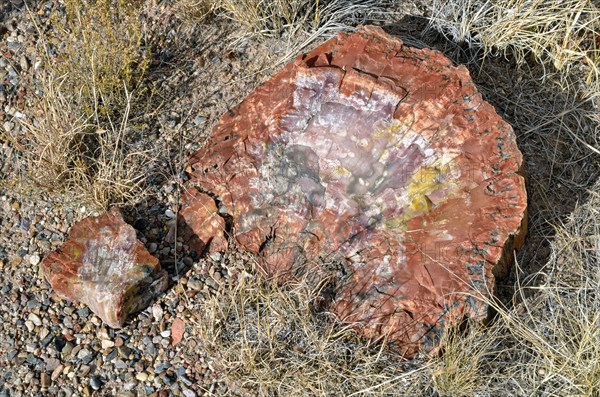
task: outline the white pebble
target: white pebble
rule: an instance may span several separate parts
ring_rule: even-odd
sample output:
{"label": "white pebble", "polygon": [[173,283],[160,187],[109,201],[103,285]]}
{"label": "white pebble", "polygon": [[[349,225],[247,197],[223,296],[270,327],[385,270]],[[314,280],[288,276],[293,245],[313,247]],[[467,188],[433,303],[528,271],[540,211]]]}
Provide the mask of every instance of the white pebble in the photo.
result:
{"label": "white pebble", "polygon": [[32,321],[27,320],[26,322],[25,320],[25,325],[27,328],[29,332],[33,332],[33,331],[35,328],[35,326]]}
{"label": "white pebble", "polygon": [[34,266],[38,265],[39,264],[41,259],[39,255],[36,253],[34,253],[30,258],[30,264]]}
{"label": "white pebble", "polygon": [[41,326],[42,324],[42,322],[39,316],[34,313],[30,313],[27,319],[37,326]]}
{"label": "white pebble", "polygon": [[166,338],[170,337],[171,333],[171,331],[169,330],[165,330],[166,331],[163,331],[159,334],[163,337]]}
{"label": "white pebble", "polygon": [[157,322],[161,320],[163,316],[163,310],[159,304],[156,304],[152,306],[152,314],[154,318]]}
{"label": "white pebble", "polygon": [[102,340],[101,345],[102,345],[102,349],[106,349],[114,347],[115,343],[113,341],[109,340]]}

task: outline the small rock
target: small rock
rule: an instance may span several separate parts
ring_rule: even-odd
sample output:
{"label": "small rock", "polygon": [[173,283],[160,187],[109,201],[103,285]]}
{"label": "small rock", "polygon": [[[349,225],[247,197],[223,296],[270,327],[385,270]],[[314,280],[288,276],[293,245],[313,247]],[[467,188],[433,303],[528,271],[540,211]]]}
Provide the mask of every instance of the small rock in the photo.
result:
{"label": "small rock", "polygon": [[160,334],[162,337],[167,338],[171,336],[171,330],[164,330],[166,331],[162,331]]}
{"label": "small rock", "polygon": [[90,385],[94,390],[98,390],[102,387],[102,383],[101,379],[97,376],[93,376],[91,377],[90,378]]}
{"label": "small rock", "polygon": [[115,362],[115,367],[119,369],[124,369],[128,368],[127,364],[121,359],[117,359]]}
{"label": "small rock", "polygon": [[141,372],[136,375],[136,379],[142,382],[145,382],[148,378],[148,374],[144,372]]}
{"label": "small rock", "polygon": [[134,389],[137,385],[137,381],[133,380],[130,380],[125,383],[123,387],[124,387],[124,390],[129,391]]}
{"label": "small rock", "polygon": [[34,313],[30,313],[28,317],[29,322],[30,321],[38,327],[42,325],[42,322],[39,316]]}
{"label": "small rock", "polygon": [[64,346],[61,351],[62,357],[68,357],[72,351],[74,347],[73,343],[71,342],[67,342]]}
{"label": "small rock", "polygon": [[175,346],[180,343],[183,337],[183,335],[185,331],[185,324],[183,320],[179,318],[176,318],[173,322],[171,328],[171,342],[172,346]]}
{"label": "small rock", "polygon": [[106,350],[107,349],[111,348],[115,346],[115,344],[113,341],[109,340],[102,340],[101,343],[102,349]]}
{"label": "small rock", "polygon": [[35,326],[32,321],[28,320],[26,320],[25,323],[25,325],[29,332],[33,332],[35,330]]}
{"label": "small rock", "polygon": [[192,390],[191,389],[187,389],[183,390],[184,397],[196,397],[196,393]]}
{"label": "small rock", "polygon": [[39,255],[36,253],[34,253],[30,258],[30,264],[34,266],[38,265],[39,264],[41,259]]}
{"label": "small rock", "polygon": [[82,365],[79,370],[78,375],[80,377],[84,377],[88,375],[91,369],[92,368],[88,365]]}
{"label": "small rock", "polygon": [[[130,313],[144,310],[153,299],[168,287],[168,273],[161,269],[158,259],[151,255],[137,238],[135,229],[124,221],[119,209],[115,207],[108,212],[98,217],[89,217],[75,224],[71,229],[67,242],[58,250],[45,257],[41,264],[42,272],[60,297],[73,301],[83,302],[108,325],[114,328],[120,328]],[[94,323],[95,316],[89,321]],[[70,288],[74,284],[79,288]],[[138,291],[132,294],[127,291]]]}
{"label": "small rock", "polygon": [[[75,349],[74,347],[73,354],[74,355],[76,355],[78,359],[82,360],[86,358],[87,356],[91,354],[91,352],[86,348],[81,348],[81,345],[77,345]],[[75,354],[75,350],[78,346],[80,349]]]}
{"label": "small rock", "polygon": [[51,376],[51,380],[53,381],[57,380],[59,376],[60,376],[64,369],[64,365],[60,364],[52,372]]}
{"label": "small rock", "polygon": [[188,280],[187,285],[188,288],[192,290],[199,291],[200,291],[204,288],[204,284],[201,280],[197,280],[191,279],[193,280]]}
{"label": "small rock", "polygon": [[54,358],[47,358],[45,362],[45,367],[46,371],[48,371],[53,372],[56,368],[60,366],[60,362],[58,359]]}
{"label": "small rock", "polygon": [[26,56],[24,55],[20,57],[20,62],[19,64],[20,66],[23,71],[27,71],[29,68],[29,62]]}
{"label": "small rock", "polygon": [[208,276],[205,280],[205,284],[211,288],[217,290],[219,287],[217,283],[213,278],[209,277]]}
{"label": "small rock", "polygon": [[46,372],[47,371],[42,371],[41,376],[40,374],[40,379],[42,390],[42,391],[46,391],[48,387],[49,387],[51,383],[51,379],[48,376]]}
{"label": "small rock", "polygon": [[126,359],[128,358],[132,351],[132,349],[126,346],[122,346],[117,348],[119,356]]}
{"label": "small rock", "polygon": [[110,339],[110,336],[107,329],[103,327],[98,333],[98,337],[101,339],[105,340]]}
{"label": "small rock", "polygon": [[197,126],[199,126],[205,124],[207,120],[206,117],[201,116],[198,116],[194,119],[193,123]]}
{"label": "small rock", "polygon": [[159,323],[163,316],[163,311],[162,307],[158,304],[156,304],[152,306],[152,314],[155,320]]}

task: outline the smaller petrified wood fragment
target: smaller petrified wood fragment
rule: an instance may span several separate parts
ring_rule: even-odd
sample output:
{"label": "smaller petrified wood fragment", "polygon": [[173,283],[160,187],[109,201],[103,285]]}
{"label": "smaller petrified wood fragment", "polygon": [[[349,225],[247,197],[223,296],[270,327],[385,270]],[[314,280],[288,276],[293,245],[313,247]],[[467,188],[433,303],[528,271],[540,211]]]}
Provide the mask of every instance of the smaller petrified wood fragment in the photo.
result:
{"label": "smaller petrified wood fragment", "polygon": [[[436,50],[410,48],[376,27],[365,27],[352,34],[342,33],[307,54],[300,56],[220,119],[207,146],[191,156],[188,167],[190,192],[180,214],[189,238],[196,236],[196,246],[203,249],[213,236],[221,243],[212,250],[221,249],[224,234],[230,232],[238,246],[260,256],[265,274],[283,279],[292,277],[302,271],[318,275],[318,263],[339,263],[347,275],[336,292],[330,310],[371,337],[388,336],[408,358],[420,348],[436,349],[446,326],[469,318],[483,320],[487,315],[486,299],[494,292],[496,274],[506,271],[514,248],[519,245],[525,232],[526,191],[523,178],[519,173],[523,160],[511,128],[478,93],[465,67],[457,66]],[[215,217],[227,213],[229,226]],[[194,194],[202,201],[195,204]]]}
{"label": "smaller petrified wood fragment", "polygon": [[47,256],[41,264],[44,275],[59,296],[70,301],[78,301],[85,304],[108,325],[115,328],[121,327],[129,314],[143,310],[156,297],[168,287],[168,274],[161,268],[158,260],[147,251],[141,241],[137,240],[135,229],[124,221],[119,209],[114,208],[108,212],[98,217],[89,217],[73,225],[67,240],[60,248]]}

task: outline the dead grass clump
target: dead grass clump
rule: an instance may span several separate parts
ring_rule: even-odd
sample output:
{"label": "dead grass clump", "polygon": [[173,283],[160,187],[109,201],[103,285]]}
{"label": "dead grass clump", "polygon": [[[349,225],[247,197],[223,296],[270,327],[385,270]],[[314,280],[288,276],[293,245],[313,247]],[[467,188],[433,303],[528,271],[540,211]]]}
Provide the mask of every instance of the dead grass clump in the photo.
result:
{"label": "dead grass clump", "polygon": [[[529,395],[567,396],[600,396],[600,266],[600,212],[600,185],[595,185],[587,202],[576,209],[567,223],[558,228],[556,238],[553,244],[553,256],[542,273],[543,283],[537,287],[523,288],[523,303],[512,312],[501,312],[507,331],[511,332],[521,352],[509,368],[511,375]],[[525,292],[531,292],[530,296],[526,296]]]}
{"label": "dead grass clump", "polygon": [[253,31],[262,33],[279,34],[285,30],[294,30],[300,28],[309,21],[314,21],[315,25],[319,25],[319,0],[302,0],[298,1],[282,0],[269,1],[261,0],[245,0],[241,1],[233,0],[225,0],[219,2],[221,8],[229,14],[231,18],[239,22]]}
{"label": "dead grass clump", "polygon": [[69,193],[98,207],[126,203],[138,198],[143,191],[144,163],[148,162],[148,153],[137,148],[139,130],[133,121],[143,109],[145,102],[142,84],[149,62],[149,56],[141,51],[142,29],[140,2],[120,0],[66,0],[63,8],[53,9],[48,32],[38,25],[39,43],[38,51],[43,61],[43,69],[37,79],[30,81],[36,88],[36,94],[29,104],[32,110],[30,119],[23,123],[28,136],[17,137],[20,142],[24,142],[24,155],[28,164],[31,177],[48,190]]}
{"label": "dead grass clump", "polygon": [[430,357],[429,362],[430,367],[429,376],[434,389],[439,396],[466,397],[481,395],[494,391],[484,373],[489,371],[489,362],[496,360],[502,348],[498,346],[499,336],[496,328],[486,329],[480,324],[469,322],[460,326],[446,328],[443,335],[444,345],[441,354]]}
{"label": "dead grass clump", "polygon": [[213,13],[217,4],[214,0],[177,0],[175,4],[176,11],[179,16],[192,22],[202,23],[208,19]]}
{"label": "dead grass clump", "polygon": [[[177,5],[181,15],[197,22],[205,20],[208,16],[213,14],[222,15],[242,25],[249,31],[264,36],[273,36],[278,37],[284,35],[289,39],[297,36],[302,33],[308,34],[307,42],[312,43],[319,37],[330,36],[342,30],[350,30],[376,15],[388,17],[392,16],[391,7],[394,1],[363,0],[359,1],[339,0],[302,0],[298,1],[284,0],[225,0],[221,1],[209,0],[178,0]],[[300,52],[307,44],[299,45],[302,39],[289,40],[290,51]]]}
{"label": "dead grass clump", "polygon": [[282,0],[269,1],[261,0],[225,0],[221,1],[207,0],[200,1],[196,0],[179,0],[178,6],[183,15],[192,20],[201,21],[212,13],[224,12],[224,15],[240,23],[251,31],[267,35],[278,35],[285,31],[301,29],[307,22],[313,20],[317,25],[319,21],[319,0],[302,0],[298,1]]}
{"label": "dead grass clump", "polygon": [[547,67],[547,77],[553,76],[563,87],[573,88],[585,97],[598,97],[600,89],[600,10],[589,0],[503,0],[494,2],[475,0],[434,0],[430,25],[456,42],[466,42],[471,46],[482,48],[485,55],[509,51],[521,65],[531,59]]}
{"label": "dead grass clump", "polygon": [[46,42],[57,55],[46,54],[47,66],[53,75],[65,78],[60,83],[61,92],[76,94],[84,103],[80,106],[87,116],[97,115],[103,117],[110,115],[123,115],[130,96],[134,94],[141,95],[138,91],[150,61],[148,54],[142,53],[141,46],[143,27],[140,17],[141,11],[141,2],[122,0],[66,0],[64,12],[56,9],[51,20],[53,28],[46,36]]}
{"label": "dead grass clump", "polygon": [[245,273],[238,281],[205,303],[197,326],[200,336],[216,370],[226,381],[231,394],[267,396],[397,396],[400,390],[412,395],[419,395],[428,389],[425,373],[427,366],[411,371],[408,365],[384,350],[382,345],[376,346],[360,339],[348,326],[341,326],[329,313],[316,313],[313,307],[321,294],[320,287],[311,288],[305,280],[280,286],[275,281],[264,281],[259,277]]}

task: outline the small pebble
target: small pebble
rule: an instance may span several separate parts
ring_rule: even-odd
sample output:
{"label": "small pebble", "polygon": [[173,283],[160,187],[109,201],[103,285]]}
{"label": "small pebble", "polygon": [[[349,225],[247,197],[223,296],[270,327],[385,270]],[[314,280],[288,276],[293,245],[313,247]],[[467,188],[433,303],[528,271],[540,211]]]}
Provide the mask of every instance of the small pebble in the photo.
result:
{"label": "small pebble", "polygon": [[39,316],[34,313],[30,313],[28,317],[29,322],[30,321],[38,327],[42,325],[42,322]]}
{"label": "small pebble", "polygon": [[52,381],[56,381],[62,373],[64,369],[64,366],[61,364],[55,368],[51,375],[51,379]]}
{"label": "small pebble", "polygon": [[107,349],[111,348],[115,346],[115,344],[113,341],[109,340],[102,340],[101,343],[102,349],[106,350]]}
{"label": "small pebble", "polygon": [[38,265],[40,262],[40,256],[36,253],[34,253],[30,258],[30,264],[34,266]]}
{"label": "small pebble", "polygon": [[41,376],[40,374],[40,379],[42,390],[42,391],[46,391],[48,387],[49,387],[51,383],[51,379],[48,376],[46,372],[47,371],[42,371]]}
{"label": "small pebble", "polygon": [[199,291],[201,291],[204,287],[204,283],[200,280],[188,280],[187,283],[187,287],[192,290]]}
{"label": "small pebble", "polygon": [[163,316],[163,311],[162,307],[158,304],[156,304],[152,306],[152,314],[155,320],[155,321],[160,322]]}
{"label": "small pebble", "polygon": [[94,376],[90,377],[90,386],[95,390],[99,390],[102,386],[102,382],[98,376]]}

